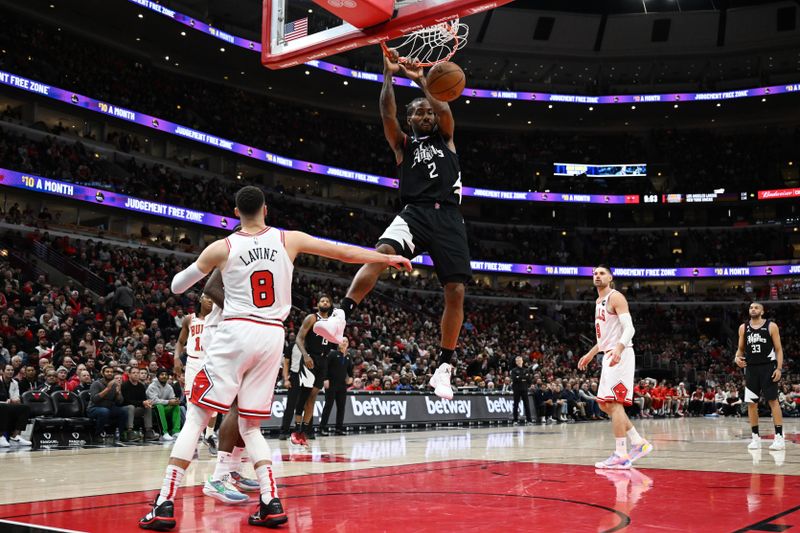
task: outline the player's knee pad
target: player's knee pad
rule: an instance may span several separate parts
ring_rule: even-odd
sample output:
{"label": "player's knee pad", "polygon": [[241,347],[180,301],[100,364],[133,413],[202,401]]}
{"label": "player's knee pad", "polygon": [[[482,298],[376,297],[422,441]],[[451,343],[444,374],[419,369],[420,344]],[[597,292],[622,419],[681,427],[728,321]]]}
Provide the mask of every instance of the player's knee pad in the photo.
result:
{"label": "player's knee pad", "polygon": [[187,405],[186,422],[175,443],[172,450],[171,457],[187,461],[191,461],[194,455],[198,439],[211,418],[212,413],[192,404]]}
{"label": "player's knee pad", "polygon": [[240,416],[238,421],[240,434],[245,443],[246,450],[250,457],[253,464],[266,460],[271,460],[271,450],[269,445],[261,433],[261,425],[259,420],[250,420]]}

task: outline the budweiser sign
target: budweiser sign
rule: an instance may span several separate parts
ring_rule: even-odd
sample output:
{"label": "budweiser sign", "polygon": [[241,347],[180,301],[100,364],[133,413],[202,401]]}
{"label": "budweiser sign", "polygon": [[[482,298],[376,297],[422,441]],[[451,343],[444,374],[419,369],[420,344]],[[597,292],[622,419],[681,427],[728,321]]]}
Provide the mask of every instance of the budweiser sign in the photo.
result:
{"label": "budweiser sign", "polygon": [[758,192],[758,200],[776,199],[780,199],[800,197],[800,188],[793,188],[791,189],[765,190]]}

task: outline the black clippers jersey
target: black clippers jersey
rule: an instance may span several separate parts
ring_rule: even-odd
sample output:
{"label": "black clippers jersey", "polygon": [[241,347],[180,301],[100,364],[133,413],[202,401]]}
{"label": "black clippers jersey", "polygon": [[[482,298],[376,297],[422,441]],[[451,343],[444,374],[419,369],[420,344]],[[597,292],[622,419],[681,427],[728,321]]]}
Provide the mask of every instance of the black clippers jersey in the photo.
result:
{"label": "black clippers jersey", "polygon": [[447,143],[437,131],[428,136],[417,138],[407,136],[404,143],[402,164],[398,167],[398,176],[400,183],[401,200],[404,204],[419,205],[435,204],[457,206],[461,204],[462,193],[461,174],[458,156],[447,147]]}
{"label": "black clippers jersey", "polygon": [[[311,355],[318,355],[327,354],[329,347],[329,342],[325,339],[313,332],[313,327],[306,333],[305,342],[306,351]],[[317,313],[317,320],[326,320]]]}
{"label": "black clippers jersey", "polygon": [[749,364],[762,364],[777,361],[777,357],[774,348],[773,342],[769,330],[770,320],[766,320],[764,324],[758,328],[752,327],[750,321],[745,322],[745,361]]}

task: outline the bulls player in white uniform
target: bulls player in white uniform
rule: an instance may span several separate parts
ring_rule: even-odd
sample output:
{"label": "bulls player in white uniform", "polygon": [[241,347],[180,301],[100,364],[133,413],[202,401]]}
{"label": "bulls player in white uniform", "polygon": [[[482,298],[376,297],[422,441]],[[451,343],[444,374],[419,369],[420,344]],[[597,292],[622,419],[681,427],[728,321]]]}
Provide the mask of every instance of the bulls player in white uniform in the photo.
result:
{"label": "bulls player in white uniform", "polygon": [[[635,365],[635,354],[633,350],[632,338],[635,332],[625,296],[611,287],[613,276],[609,267],[601,265],[594,269],[593,281],[598,293],[595,312],[595,333],[597,341],[594,347],[579,360],[578,368],[583,371],[598,353],[603,353],[601,373],[597,396],[599,406],[611,418],[616,444],[615,451],[607,460],[594,464],[598,468],[621,469],[630,469],[633,462],[651,452],[653,448],[651,444],[640,436],[627,416],[624,407],[632,405]],[[631,449],[628,453],[626,435],[631,439]]]}
{"label": "bulls player in white uniform", "polygon": [[277,494],[277,485],[271,469],[271,451],[260,430],[261,421],[269,417],[276,379],[283,357],[284,333],[283,322],[290,312],[293,262],[298,253],[307,253],[350,263],[378,263],[410,271],[410,261],[403,257],[320,240],[298,231],[283,231],[264,225],[267,211],[262,190],[248,185],[237,192],[235,214],[241,219],[242,231],[210,244],[191,265],[174,277],[171,286],[173,293],[181,294],[203,279],[215,268],[220,268],[225,289],[223,319],[206,350],[206,362],[195,379],[185,425],[174,445],[160,492],[149,513],[138,522],[141,529],[170,530],[176,526],[173,501],[194,453],[198,438],[213,412],[227,413],[238,396],[239,429],[254,466],[261,493],[258,510],[247,520],[253,526],[274,527],[288,520]]}
{"label": "bulls player in white uniform", "polygon": [[[182,364],[181,360],[184,352],[186,353],[186,363],[184,369],[184,390],[187,400],[190,396],[193,382],[195,377],[202,367],[205,357],[205,351],[204,334],[207,323],[213,311],[213,301],[205,295],[202,295],[199,301],[200,308],[197,313],[193,313],[185,316],[176,346],[174,360],[174,367],[176,374],[180,372]],[[213,434],[216,418],[212,418],[208,424],[204,438],[212,455],[216,455],[216,445],[213,440]]]}
{"label": "bulls player in white uniform", "polygon": [[202,367],[205,356],[204,344],[202,343],[205,323],[212,309],[213,303],[211,299],[202,295],[199,302],[200,306],[199,312],[188,315],[184,317],[175,352],[175,367],[177,372],[180,368],[182,355],[185,349],[186,357],[186,364],[184,369],[185,377],[185,383],[184,387],[187,398],[190,394],[195,377]]}

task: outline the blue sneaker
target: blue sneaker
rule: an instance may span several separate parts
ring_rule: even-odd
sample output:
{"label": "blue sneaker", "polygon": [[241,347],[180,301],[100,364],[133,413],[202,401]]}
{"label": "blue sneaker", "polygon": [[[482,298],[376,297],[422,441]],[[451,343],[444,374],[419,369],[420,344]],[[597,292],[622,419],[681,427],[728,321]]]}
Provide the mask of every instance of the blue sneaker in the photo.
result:
{"label": "blue sneaker", "polygon": [[258,481],[254,479],[243,476],[238,472],[231,472],[230,475],[231,480],[231,484],[238,489],[243,492],[260,492],[260,486]]}
{"label": "blue sneaker", "polygon": [[632,463],[643,457],[644,457],[653,451],[653,445],[646,440],[643,439],[641,443],[632,447],[629,453],[629,458],[631,463]]}
{"label": "blue sneaker", "polygon": [[244,504],[249,502],[249,497],[236,489],[230,482],[230,476],[226,475],[220,480],[212,480],[210,476],[203,487],[203,493],[208,496],[227,504]]}
{"label": "blue sneaker", "polygon": [[596,463],[595,467],[599,469],[631,469],[631,461],[627,455],[621,456],[614,452],[611,456],[604,461]]}

